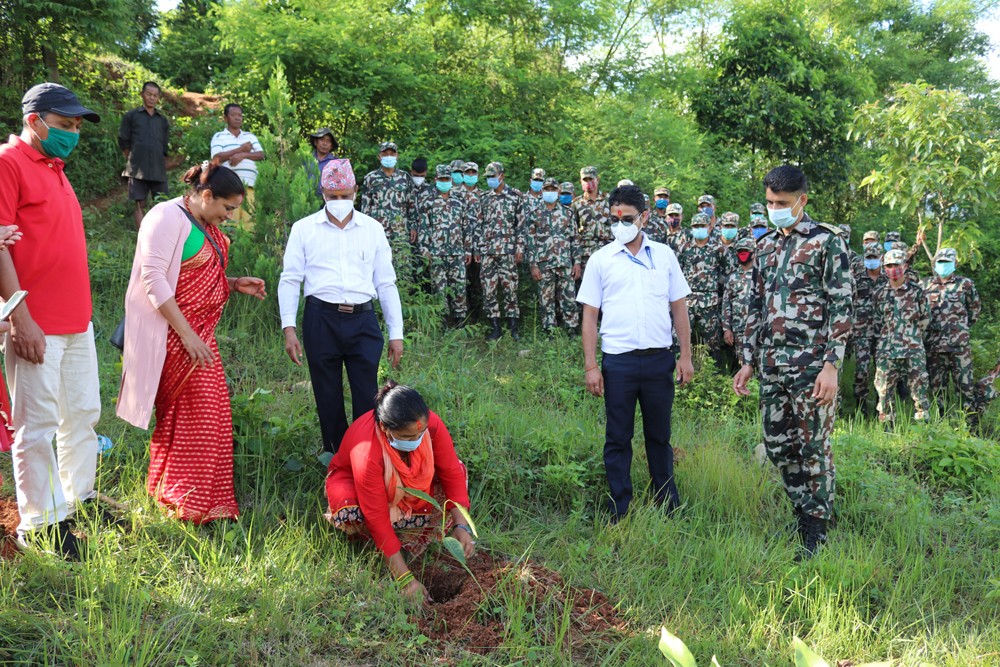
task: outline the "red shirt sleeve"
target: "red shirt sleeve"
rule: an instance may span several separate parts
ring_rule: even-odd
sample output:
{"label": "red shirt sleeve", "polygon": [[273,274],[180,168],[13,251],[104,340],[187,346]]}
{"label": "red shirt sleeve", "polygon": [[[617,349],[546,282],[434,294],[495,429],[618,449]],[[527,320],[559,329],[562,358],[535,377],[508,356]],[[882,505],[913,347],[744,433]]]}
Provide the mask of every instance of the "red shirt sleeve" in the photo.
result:
{"label": "red shirt sleeve", "polygon": [[443,422],[435,413],[430,412],[428,423],[434,453],[435,467],[435,476],[441,483],[446,499],[459,504],[470,510],[467,474],[465,469],[458,457],[453,441],[447,428]]}
{"label": "red shirt sleeve", "polygon": [[19,200],[19,182],[18,177],[11,165],[5,160],[0,159],[0,225],[9,226],[15,224],[16,216],[16,212]]}

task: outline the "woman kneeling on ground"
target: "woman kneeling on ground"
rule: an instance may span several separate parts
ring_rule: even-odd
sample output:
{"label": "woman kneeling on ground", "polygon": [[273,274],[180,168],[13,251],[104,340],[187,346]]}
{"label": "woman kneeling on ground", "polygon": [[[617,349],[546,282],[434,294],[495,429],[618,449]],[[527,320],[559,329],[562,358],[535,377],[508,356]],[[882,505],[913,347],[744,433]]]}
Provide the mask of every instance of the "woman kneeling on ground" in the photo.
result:
{"label": "woman kneeling on ground", "polygon": [[420,491],[436,499],[449,515],[444,529],[462,544],[466,558],[472,557],[475,546],[471,530],[458,507],[469,508],[467,471],[457,455],[451,436],[441,419],[429,410],[420,394],[412,388],[390,381],[378,392],[375,409],[357,418],[346,432],[340,447],[329,466],[325,487],[330,508],[327,517],[335,527],[349,535],[370,537],[385,556],[388,566],[403,595],[421,601],[429,600],[426,589],[412,574],[403,556],[402,549],[414,556],[420,555],[431,541],[440,538],[443,517],[433,505],[402,490],[406,488]]}

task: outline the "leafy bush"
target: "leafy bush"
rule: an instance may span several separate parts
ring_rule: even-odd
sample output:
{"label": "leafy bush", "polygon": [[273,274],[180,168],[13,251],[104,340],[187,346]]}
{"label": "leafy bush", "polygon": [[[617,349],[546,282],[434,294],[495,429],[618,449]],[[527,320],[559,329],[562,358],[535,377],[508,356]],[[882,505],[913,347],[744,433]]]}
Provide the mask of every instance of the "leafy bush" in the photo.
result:
{"label": "leafy bush", "polygon": [[947,422],[933,422],[928,424],[914,426],[915,438],[910,450],[915,468],[932,486],[959,490],[970,493],[998,488],[1000,465],[1000,452],[995,444],[972,436],[966,432],[953,430]]}

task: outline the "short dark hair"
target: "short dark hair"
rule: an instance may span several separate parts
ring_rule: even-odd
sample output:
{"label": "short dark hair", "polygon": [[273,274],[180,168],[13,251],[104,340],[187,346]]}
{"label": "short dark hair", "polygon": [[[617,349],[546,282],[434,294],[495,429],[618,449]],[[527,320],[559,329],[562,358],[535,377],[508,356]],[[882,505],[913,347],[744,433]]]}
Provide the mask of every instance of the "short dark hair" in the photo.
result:
{"label": "short dark hair", "polygon": [[805,174],[799,168],[789,165],[783,165],[773,169],[764,177],[763,182],[765,188],[777,193],[808,192],[808,183]]}
{"label": "short dark hair", "polygon": [[627,185],[617,187],[610,193],[608,201],[609,207],[618,204],[629,205],[634,207],[640,213],[646,211],[646,200],[640,188],[634,185]]}
{"label": "short dark hair", "polygon": [[412,161],[411,166],[411,170],[419,173],[427,172],[428,164],[426,157],[418,157]]}
{"label": "short dark hair", "polygon": [[147,81],[142,84],[141,92],[145,92],[146,87],[155,87],[158,92],[162,92],[160,86],[156,82],[152,81]]}
{"label": "short dark hair", "polygon": [[410,387],[398,384],[390,379],[378,392],[375,398],[375,415],[377,422],[387,429],[399,429],[419,420],[426,420],[429,415],[429,409],[420,394]]}
{"label": "short dark hair", "polygon": [[226,199],[236,195],[245,195],[246,191],[242,180],[236,172],[231,169],[221,166],[219,160],[215,159],[210,162],[205,162],[189,169],[182,177],[182,181],[192,187],[195,193],[207,190],[211,191],[214,197]]}
{"label": "short dark hair", "polygon": [[229,113],[232,108],[238,108],[242,111],[241,105],[236,103],[229,103],[224,106],[224,116],[228,116]]}

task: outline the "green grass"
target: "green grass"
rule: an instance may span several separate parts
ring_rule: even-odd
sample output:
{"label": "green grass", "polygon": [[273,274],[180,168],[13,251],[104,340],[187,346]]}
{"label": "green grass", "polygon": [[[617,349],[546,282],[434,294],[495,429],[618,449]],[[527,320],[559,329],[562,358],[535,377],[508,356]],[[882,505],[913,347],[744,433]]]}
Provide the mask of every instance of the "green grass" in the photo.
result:
{"label": "green grass", "polygon": [[[99,429],[118,443],[99,465],[100,490],[130,505],[125,527],[90,530],[90,558],[77,565],[30,553],[0,565],[0,665],[426,665],[636,665],[666,664],[656,647],[661,624],[683,639],[702,664],[714,653],[722,665],[792,665],[791,637],[797,635],[829,661],[892,659],[905,666],[927,661],[940,666],[1000,665],[1000,499],[996,477],[965,487],[944,484],[913,448],[927,433],[905,422],[890,434],[867,422],[839,418],[834,444],[838,476],[838,523],[821,555],[805,565],[795,564],[790,509],[771,466],[754,463],[751,453],[760,429],[752,400],[736,401],[726,379],[702,374],[692,387],[679,391],[674,417],[674,443],[683,452],[676,468],[685,511],[666,521],[641,492],[629,520],[609,528],[599,511],[604,499],[602,402],[584,393],[578,339],[485,342],[479,327],[463,332],[416,331],[409,337],[402,368],[392,376],[419,389],[448,425],[470,470],[473,513],[481,532],[480,545],[497,555],[532,558],[561,573],[568,585],[596,588],[609,596],[631,628],[614,641],[571,642],[564,608],[531,600],[515,578],[506,579],[483,612],[506,619],[505,645],[486,658],[425,640],[392,585],[378,553],[349,545],[322,520],[324,467],[317,459],[319,435],[307,373],[284,358],[272,281],[269,300],[261,305],[235,294],[219,329],[220,347],[235,391],[236,481],[242,516],[238,521],[198,527],[166,519],[145,493],[148,434],[124,425],[112,414],[120,369],[111,346],[99,340],[104,414]],[[98,330],[106,335],[118,321],[134,242],[130,213],[124,205],[88,217]],[[276,267],[268,249],[262,260],[237,241],[232,275],[245,266]],[[637,490],[648,482],[639,435],[633,471]],[[968,442],[956,417],[935,427]],[[4,496],[13,495],[8,458],[3,458]],[[421,318],[434,309],[421,301]]]}

